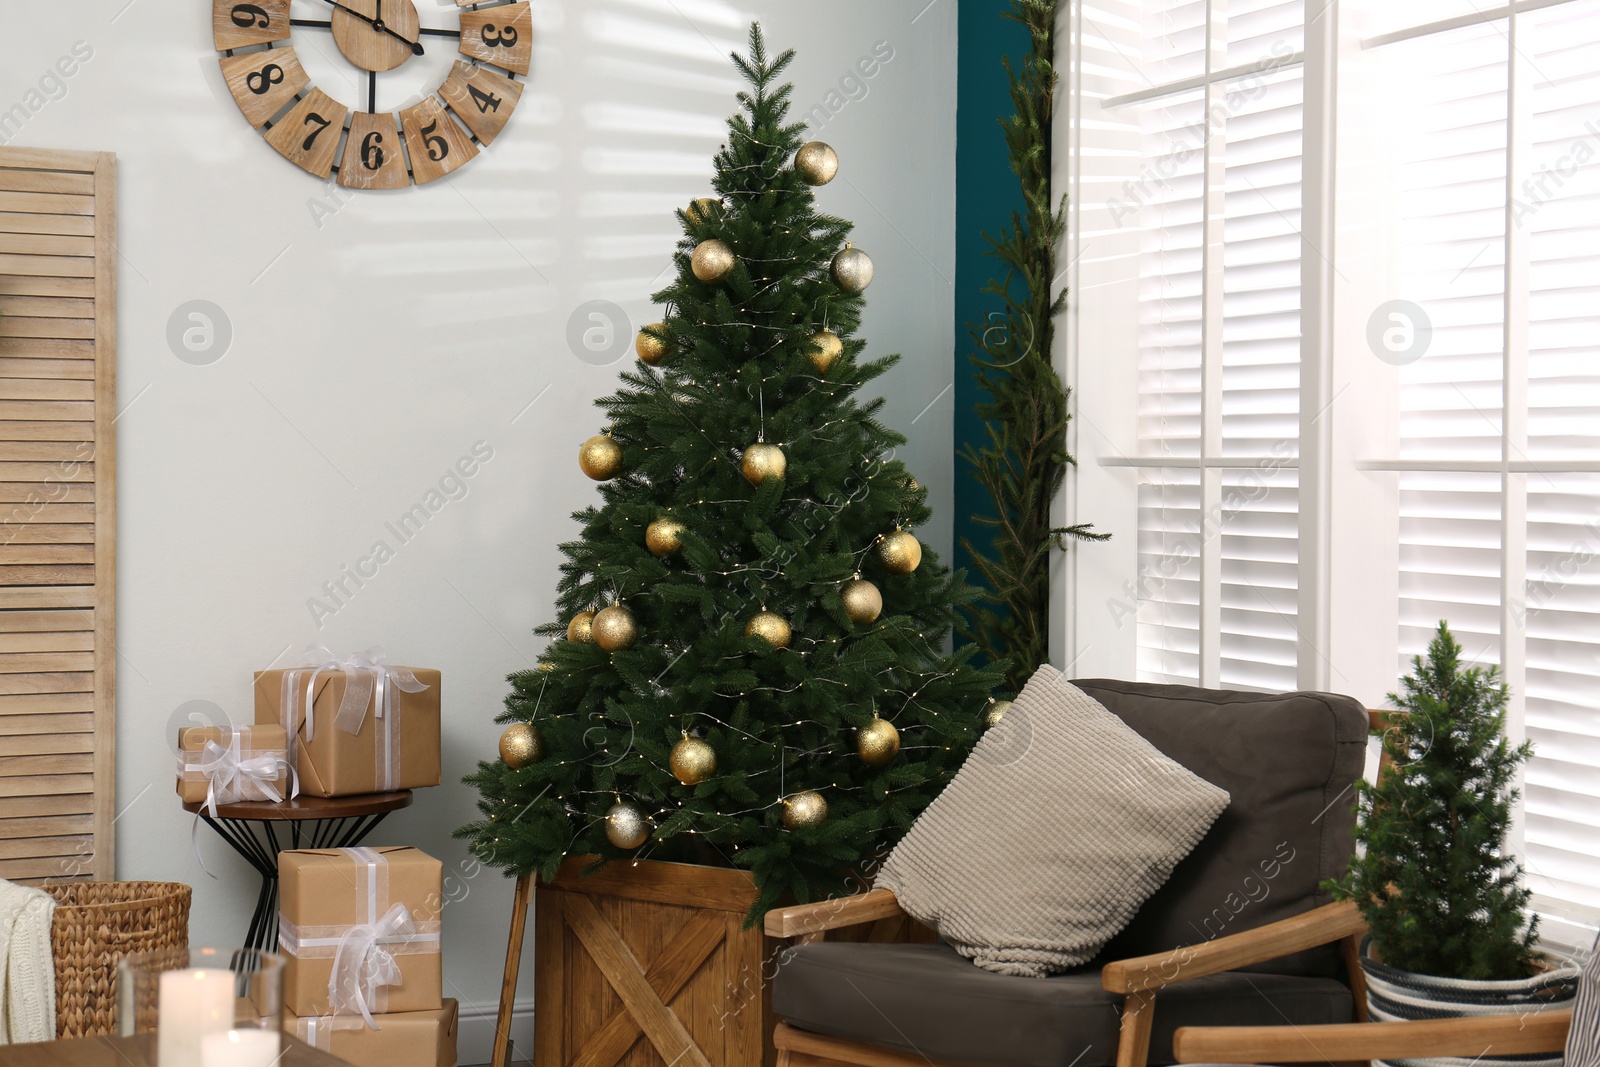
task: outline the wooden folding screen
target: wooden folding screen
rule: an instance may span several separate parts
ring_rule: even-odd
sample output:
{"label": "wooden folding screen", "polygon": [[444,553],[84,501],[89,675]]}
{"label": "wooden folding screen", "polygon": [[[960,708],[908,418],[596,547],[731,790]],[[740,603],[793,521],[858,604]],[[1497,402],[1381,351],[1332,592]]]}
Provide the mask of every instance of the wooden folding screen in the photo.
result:
{"label": "wooden folding screen", "polygon": [[62,878],[113,878],[115,690],[114,678],[115,516],[115,160],[113,154],[0,148],[0,877],[33,883]]}

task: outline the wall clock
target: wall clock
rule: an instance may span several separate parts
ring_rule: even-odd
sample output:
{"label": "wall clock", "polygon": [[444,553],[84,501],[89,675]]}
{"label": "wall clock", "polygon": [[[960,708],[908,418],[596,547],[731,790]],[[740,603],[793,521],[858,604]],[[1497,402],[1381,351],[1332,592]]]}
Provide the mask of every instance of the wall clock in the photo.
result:
{"label": "wall clock", "polygon": [[[318,0],[327,7],[328,19],[290,18],[290,0],[213,0],[214,39],[227,87],[246,118],[282,156],[322,180],[336,173],[339,185],[355,189],[392,189],[435,181],[467,163],[496,138],[506,124],[525,86],[515,78],[529,73],[532,48],[531,3],[457,0],[458,29],[421,28],[414,0]],[[311,84],[290,41],[292,29],[329,35],[340,54],[366,76],[366,109],[348,108]],[[377,111],[377,78],[435,47],[450,47],[453,42],[460,56],[437,91],[397,113]]]}

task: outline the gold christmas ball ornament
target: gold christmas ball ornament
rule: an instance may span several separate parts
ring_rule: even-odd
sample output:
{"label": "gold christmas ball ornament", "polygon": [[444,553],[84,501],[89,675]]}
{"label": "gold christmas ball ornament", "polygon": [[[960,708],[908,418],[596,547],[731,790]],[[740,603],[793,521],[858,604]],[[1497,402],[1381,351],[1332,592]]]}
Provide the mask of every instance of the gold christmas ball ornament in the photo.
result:
{"label": "gold christmas ball ornament", "polygon": [[654,365],[670,354],[671,346],[657,334],[666,331],[666,323],[658,322],[649,325],[639,331],[636,340],[636,353],[639,359],[648,365]]}
{"label": "gold christmas ball ornament", "polygon": [[686,735],[672,749],[670,756],[670,767],[674,776],[685,786],[694,786],[710,778],[715,771],[717,764],[715,751],[707,741]]}
{"label": "gold christmas ball ornament", "polygon": [[878,547],[878,556],[885,569],[896,574],[909,574],[916,570],[922,559],[922,548],[918,539],[912,534],[902,530],[897,530],[882,539]]}
{"label": "gold christmas ball ornament", "polygon": [[718,198],[710,197],[695,198],[684,212],[690,224],[699,225],[709,220],[715,212],[721,209],[721,202]]}
{"label": "gold christmas ball ornament", "polygon": [[806,183],[813,186],[822,186],[829,182],[836,176],[839,166],[839,161],[835,150],[825,142],[813,141],[805,144],[797,151],[794,161],[794,168]]}
{"label": "gold christmas ball ornament", "polygon": [[843,345],[841,339],[829,329],[822,329],[813,333],[809,339],[813,349],[808,355],[818,375],[826,375],[831,368],[843,355]]}
{"label": "gold christmas ball ornament", "polygon": [[832,260],[832,275],[837,285],[848,294],[857,295],[863,292],[870,284],[873,279],[874,270],[872,261],[866,253],[848,244]]}
{"label": "gold christmas ball ornament", "polygon": [[790,830],[821,825],[827,819],[828,807],[826,800],[818,791],[803,791],[784,798],[783,825]]}
{"label": "gold christmas ball ornament", "polygon": [[985,726],[994,727],[1000,722],[1012,706],[1012,701],[1006,700],[991,701],[985,713]]}
{"label": "gold christmas ball ornament", "polygon": [[592,624],[594,641],[605,651],[613,652],[630,648],[638,638],[638,628],[634,616],[625,606],[614,604],[599,611],[594,617]]}
{"label": "gold christmas ball ornament", "polygon": [[873,623],[882,612],[883,602],[881,593],[875,585],[868,581],[857,578],[845,583],[841,591],[841,596],[846,613],[852,622],[863,625]]}
{"label": "gold christmas ball ornament", "polygon": [[779,614],[763,609],[748,621],[744,630],[744,637],[761,637],[775,648],[787,648],[792,638],[792,631],[787,621]]}
{"label": "gold christmas ball ornament", "polygon": [[649,819],[639,807],[629,802],[619,801],[607,811],[605,831],[608,842],[620,849],[637,849],[649,839],[651,829]]}
{"label": "gold christmas ball ornament", "polygon": [[753,485],[759,485],[770,479],[782,479],[786,471],[786,457],[779,446],[763,443],[756,443],[745,450],[742,457],[740,469],[744,477]]}
{"label": "gold christmas ball ornament", "polygon": [[898,730],[889,722],[880,718],[874,718],[873,722],[857,730],[857,746],[858,754],[863,761],[872,766],[883,766],[893,761],[900,749],[900,738]]}
{"label": "gold christmas ball ornament", "polygon": [[567,629],[567,640],[584,644],[594,641],[592,629],[595,614],[593,610],[580,612],[572,618]]}
{"label": "gold christmas ball ornament", "polygon": [[498,748],[500,757],[507,766],[513,769],[519,769],[540,759],[543,754],[542,738],[537,728],[527,723],[515,723],[506,729],[500,738]]}
{"label": "gold christmas ball ornament", "polygon": [[622,469],[623,453],[621,446],[608,434],[600,434],[587,439],[580,448],[579,461],[581,470],[590,478],[599,481],[605,481],[615,476]]}
{"label": "gold christmas ball ornament", "polygon": [[686,529],[685,525],[675,519],[665,517],[654,520],[646,529],[646,545],[650,552],[658,558],[663,558],[679,551],[682,546],[681,538]]}
{"label": "gold christmas ball ornament", "polygon": [[718,239],[711,239],[699,243],[694,250],[691,261],[692,271],[699,280],[706,283],[712,283],[720,280],[734,267],[735,256],[731,248],[724,242]]}

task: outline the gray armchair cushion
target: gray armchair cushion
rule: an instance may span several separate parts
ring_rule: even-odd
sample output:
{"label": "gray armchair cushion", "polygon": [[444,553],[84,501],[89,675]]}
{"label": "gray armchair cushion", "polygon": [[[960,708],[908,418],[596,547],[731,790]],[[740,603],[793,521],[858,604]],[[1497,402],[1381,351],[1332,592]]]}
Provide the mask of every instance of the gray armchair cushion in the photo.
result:
{"label": "gray armchair cushion", "polygon": [[[804,1030],[862,1041],[944,1062],[993,1064],[1008,1067],[1111,1067],[1116,1059],[1122,997],[1103,991],[1096,966],[1046,978],[1009,976],[978,968],[946,946],[818,942],[782,954],[772,991],[775,1014]],[[1198,979],[1162,990],[1156,999],[1150,1063],[1172,1062],[1172,1036],[1177,1027],[1197,1025],[1305,1025],[1351,1021],[1351,991],[1335,979],[1235,972]]]}
{"label": "gray armchair cushion", "polygon": [[[1365,709],[1352,698],[1322,693],[1266,694],[1094,679],[1073,681],[1163,753],[1230,794],[1233,800],[1198,846],[1105,949],[1102,959],[1114,959],[1161,953],[1287,918],[1328,902],[1319,883],[1343,873],[1354,850],[1354,784],[1363,772],[1369,725]],[[1337,946],[1327,946],[1260,966],[1260,971],[1296,975],[1334,976],[1342,972]]]}

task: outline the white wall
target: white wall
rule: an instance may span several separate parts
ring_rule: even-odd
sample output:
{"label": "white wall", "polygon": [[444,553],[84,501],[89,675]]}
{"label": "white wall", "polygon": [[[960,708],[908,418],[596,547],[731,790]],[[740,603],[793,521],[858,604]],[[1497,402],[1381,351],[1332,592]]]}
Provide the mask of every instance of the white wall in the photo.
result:
{"label": "white wall", "polygon": [[[466,852],[448,833],[473,815],[473,795],[457,779],[494,750],[506,673],[531,665],[541,644],[530,629],[549,618],[570,512],[595,496],[575,465],[577,443],[602,425],[591,401],[611,390],[621,363],[596,367],[569,348],[569,316],[586,300],[614,300],[635,325],[657,318],[649,304],[677,235],[671,209],[702,193],[738,83],[725,57],[757,15],[775,46],[794,46],[797,111],[828,102],[837,112],[818,133],[840,150],[841,177],[818,194],[822,209],[851,218],[878,267],[863,331],[873,353],[903,351],[907,360],[885,383],[888,422],[913,436],[907,456],[939,516],[923,538],[946,552],[950,538],[952,328],[955,3],[743,0],[535,0],[537,46],[531,83],[503,139],[450,180],[391,194],[332,191],[285,162],[250,129],[226,92],[210,42],[210,5],[199,0],[81,0],[73,5],[8,3],[0,27],[0,113],[18,103],[33,112],[11,144],[116,151],[120,165],[119,878],[183,879],[197,887],[191,935],[198,944],[239,942],[254,896],[253,875],[209,833],[201,839],[216,882],[199,871],[189,851],[190,823],[172,793],[171,735],[187,701],[211,702],[238,720],[250,717],[251,671],[291,661],[310,639],[344,652],[380,642],[393,660],[443,670],[445,783],[387,822],[374,841],[417,844],[456,869]],[[486,871],[445,914],[447,992],[492,1011],[509,913],[510,883]],[[168,343],[169,317],[193,299],[217,304],[233,332],[225,356],[206,366],[180,361]],[[492,458],[410,543],[400,545],[384,530],[480,440]],[[317,629],[306,603],[384,538],[396,557]],[[349,105],[360,99],[323,31],[295,30],[312,79]],[[430,40],[440,54],[386,77],[379,107],[399,108],[442,79],[448,45]],[[79,40],[94,53],[71,78],[28,96]],[[895,54],[870,80],[839,83],[882,40]],[[453,0],[417,0],[426,25],[445,25]],[[316,0],[295,0],[295,16],[327,17]]]}

